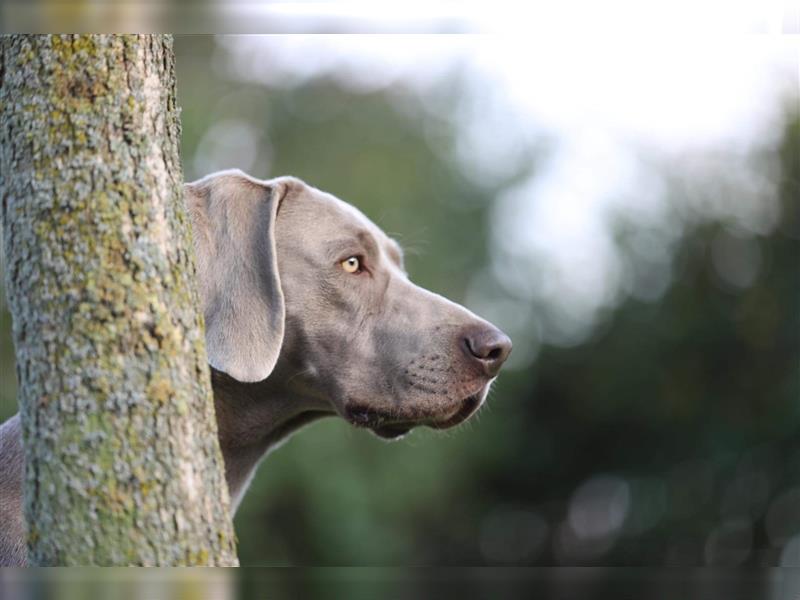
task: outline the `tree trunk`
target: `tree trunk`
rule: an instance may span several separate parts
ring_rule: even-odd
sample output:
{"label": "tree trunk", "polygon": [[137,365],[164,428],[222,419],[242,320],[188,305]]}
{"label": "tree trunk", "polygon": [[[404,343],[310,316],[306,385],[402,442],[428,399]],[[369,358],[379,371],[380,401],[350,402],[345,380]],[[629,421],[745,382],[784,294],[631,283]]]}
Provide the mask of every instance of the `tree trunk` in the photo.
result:
{"label": "tree trunk", "polygon": [[169,36],[13,36],[0,38],[0,193],[7,268],[6,283],[13,324],[25,459],[25,505],[30,563],[42,565],[236,565],[234,543],[195,282],[190,226],[183,204],[178,150],[180,127],[175,98],[173,42]]}

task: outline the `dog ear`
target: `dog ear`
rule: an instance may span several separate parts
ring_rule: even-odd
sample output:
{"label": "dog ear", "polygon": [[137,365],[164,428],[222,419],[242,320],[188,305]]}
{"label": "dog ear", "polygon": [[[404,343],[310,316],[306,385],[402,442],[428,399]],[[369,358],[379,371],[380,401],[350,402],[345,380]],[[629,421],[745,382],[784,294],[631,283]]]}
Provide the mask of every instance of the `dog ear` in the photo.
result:
{"label": "dog ear", "polygon": [[210,365],[239,381],[254,382],[267,378],[275,366],[284,336],[285,306],[276,257],[275,224],[279,206],[289,191],[300,183],[290,178],[280,178],[268,181],[259,181],[237,170],[216,173],[184,186],[185,196],[193,226],[199,290],[205,318],[207,352]]}

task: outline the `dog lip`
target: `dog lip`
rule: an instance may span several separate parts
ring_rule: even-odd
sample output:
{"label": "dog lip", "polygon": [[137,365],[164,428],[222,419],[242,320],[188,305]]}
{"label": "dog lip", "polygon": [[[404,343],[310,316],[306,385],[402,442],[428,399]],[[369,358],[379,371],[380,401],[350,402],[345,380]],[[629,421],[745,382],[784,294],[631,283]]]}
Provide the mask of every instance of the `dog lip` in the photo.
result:
{"label": "dog lip", "polygon": [[357,408],[348,408],[346,412],[346,417],[353,425],[367,427],[375,420],[377,416],[374,412],[364,408],[359,407]]}
{"label": "dog lip", "polygon": [[421,423],[406,421],[398,422],[394,422],[387,416],[379,412],[362,407],[354,407],[346,409],[346,417],[349,422],[356,427],[367,428],[374,432],[378,436],[385,439],[397,439],[404,436],[416,425]]}
{"label": "dog lip", "polygon": [[393,420],[391,416],[381,411],[367,408],[363,406],[354,406],[346,409],[345,414],[346,419],[354,426],[373,429],[390,430],[409,429],[417,423],[408,420],[400,421]]}
{"label": "dog lip", "polygon": [[485,387],[461,401],[461,405],[454,414],[442,420],[438,420],[433,416],[426,418],[399,420],[395,417],[382,411],[369,408],[361,404],[350,406],[345,411],[345,419],[355,426],[369,429],[379,436],[385,439],[396,439],[402,437],[415,427],[424,425],[436,429],[446,429],[460,424],[472,415],[481,404]]}
{"label": "dog lip", "polygon": [[480,405],[481,403],[482,390],[469,396],[463,400],[461,408],[452,416],[443,421],[439,422],[430,423],[429,426],[435,429],[446,429],[457,425],[461,423],[471,416]]}

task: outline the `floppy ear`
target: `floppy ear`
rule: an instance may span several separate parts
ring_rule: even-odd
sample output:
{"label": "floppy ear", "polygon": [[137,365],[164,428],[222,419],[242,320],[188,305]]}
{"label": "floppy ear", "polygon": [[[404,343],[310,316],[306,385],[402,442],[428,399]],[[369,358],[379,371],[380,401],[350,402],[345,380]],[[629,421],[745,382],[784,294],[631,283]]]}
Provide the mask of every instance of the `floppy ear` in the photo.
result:
{"label": "floppy ear", "polygon": [[199,290],[205,316],[207,352],[210,366],[242,382],[257,382],[268,377],[277,361],[284,335],[285,306],[277,263],[274,228],[279,205],[295,181],[285,178],[261,182],[237,170],[214,173],[184,187],[187,204],[192,219],[197,265]]}

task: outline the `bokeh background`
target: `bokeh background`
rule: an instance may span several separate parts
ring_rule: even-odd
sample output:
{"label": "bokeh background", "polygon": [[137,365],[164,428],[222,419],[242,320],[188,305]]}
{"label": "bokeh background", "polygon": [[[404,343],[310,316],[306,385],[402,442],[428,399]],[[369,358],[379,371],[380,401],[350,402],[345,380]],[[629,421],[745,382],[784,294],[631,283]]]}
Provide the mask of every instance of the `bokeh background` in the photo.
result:
{"label": "bokeh background", "polygon": [[[727,40],[587,37],[582,36],[362,36],[176,37],[179,103],[182,107],[184,172],[187,181],[221,168],[238,167],[261,179],[291,173],[352,203],[405,245],[411,279],[470,308],[503,328],[513,338],[515,350],[479,416],[449,432],[416,431],[400,442],[387,443],[331,417],[307,427],[265,459],[235,519],[242,565],[555,565],[680,566],[800,565],[800,102],[796,45],[785,37],[754,36]],[[0,407],[4,417],[14,413],[14,376],[9,317],[4,306],[0,318]]]}

